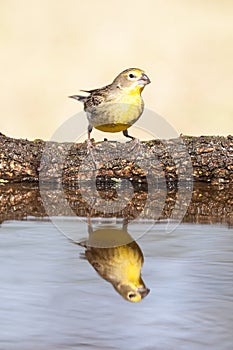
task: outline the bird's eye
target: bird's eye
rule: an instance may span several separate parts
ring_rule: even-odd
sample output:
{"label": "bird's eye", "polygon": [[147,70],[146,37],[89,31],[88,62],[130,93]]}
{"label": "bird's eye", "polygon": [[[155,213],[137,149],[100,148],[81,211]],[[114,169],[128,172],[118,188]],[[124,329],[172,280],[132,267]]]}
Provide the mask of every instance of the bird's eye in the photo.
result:
{"label": "bird's eye", "polygon": [[128,75],[130,79],[132,79],[136,77],[133,73],[131,73]]}
{"label": "bird's eye", "polygon": [[137,297],[136,296],[136,294],[132,292],[128,293],[129,300],[130,299]]}

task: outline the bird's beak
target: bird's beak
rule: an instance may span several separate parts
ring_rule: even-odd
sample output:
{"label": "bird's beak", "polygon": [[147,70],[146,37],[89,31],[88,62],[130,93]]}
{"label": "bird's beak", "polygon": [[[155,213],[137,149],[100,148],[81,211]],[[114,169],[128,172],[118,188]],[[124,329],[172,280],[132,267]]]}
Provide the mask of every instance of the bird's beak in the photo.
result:
{"label": "bird's beak", "polygon": [[73,98],[74,99],[79,100],[79,96],[77,95],[71,95],[73,96],[68,96],[69,98]]}
{"label": "bird's beak", "polygon": [[150,289],[145,287],[141,287],[136,290],[140,293],[140,294],[142,297],[143,298],[147,296],[149,294],[150,290]]}
{"label": "bird's beak", "polygon": [[144,85],[146,85],[150,83],[151,83],[151,82],[148,76],[144,73],[142,73],[138,81]]}

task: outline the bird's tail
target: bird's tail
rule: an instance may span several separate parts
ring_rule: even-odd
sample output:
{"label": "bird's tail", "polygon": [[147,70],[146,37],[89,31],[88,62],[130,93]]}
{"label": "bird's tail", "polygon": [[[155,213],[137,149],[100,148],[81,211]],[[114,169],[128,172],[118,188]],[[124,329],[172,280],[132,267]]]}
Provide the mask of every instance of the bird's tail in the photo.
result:
{"label": "bird's tail", "polygon": [[84,103],[85,102],[87,97],[86,96],[76,95],[71,95],[73,96],[69,96],[67,97],[72,98]]}

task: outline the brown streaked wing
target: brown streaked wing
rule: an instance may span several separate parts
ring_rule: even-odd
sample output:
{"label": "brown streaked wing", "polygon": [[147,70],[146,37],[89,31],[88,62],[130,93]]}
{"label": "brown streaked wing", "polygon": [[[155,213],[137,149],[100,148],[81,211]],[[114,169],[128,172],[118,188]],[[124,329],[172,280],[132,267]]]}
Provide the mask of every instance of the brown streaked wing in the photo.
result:
{"label": "brown streaked wing", "polygon": [[84,106],[85,108],[86,109],[95,107],[99,105],[106,100],[106,98],[108,94],[109,89],[106,85],[106,87],[99,89],[87,91],[85,91],[90,93],[90,94],[87,98],[87,99]]}

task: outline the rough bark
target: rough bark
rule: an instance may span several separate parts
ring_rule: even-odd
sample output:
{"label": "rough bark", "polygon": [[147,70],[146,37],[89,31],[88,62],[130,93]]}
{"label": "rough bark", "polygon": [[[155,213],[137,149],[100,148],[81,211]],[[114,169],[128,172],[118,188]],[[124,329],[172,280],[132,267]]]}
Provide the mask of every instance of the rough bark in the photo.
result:
{"label": "rough bark", "polygon": [[[62,182],[67,185],[76,185],[83,181],[92,181],[94,163],[98,164],[98,172],[94,174],[100,186],[126,179],[134,183],[148,185],[148,181],[155,185],[165,179],[169,186],[182,180],[194,180],[216,184],[232,183],[233,177],[233,136],[202,136],[198,137],[186,136],[170,140],[154,140],[143,142],[141,147],[130,142],[125,144],[102,142],[95,145],[91,154],[87,155],[86,143],[80,144],[48,142],[41,140],[30,141],[23,139],[12,139],[0,133],[0,182],[37,182],[41,180],[45,182]],[[108,152],[108,161],[104,158]],[[134,156],[136,151],[136,159]]]}

